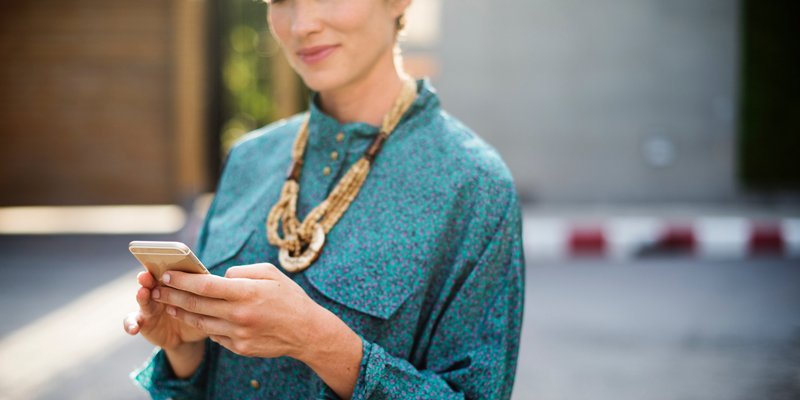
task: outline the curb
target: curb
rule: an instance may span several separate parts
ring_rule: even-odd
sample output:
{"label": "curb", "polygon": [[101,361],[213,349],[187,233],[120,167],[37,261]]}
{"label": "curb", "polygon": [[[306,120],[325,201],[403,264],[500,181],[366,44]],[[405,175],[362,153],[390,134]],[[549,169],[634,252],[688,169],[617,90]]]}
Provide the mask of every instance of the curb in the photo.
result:
{"label": "curb", "polygon": [[601,219],[580,219],[527,216],[522,223],[526,258],[531,260],[544,259],[602,258],[625,259],[670,256],[679,256],[709,259],[740,259],[758,257],[769,257],[793,259],[800,259],[800,218],[790,218],[763,220],[734,217],[697,217],[689,220],[683,219],[638,217],[625,217]]}

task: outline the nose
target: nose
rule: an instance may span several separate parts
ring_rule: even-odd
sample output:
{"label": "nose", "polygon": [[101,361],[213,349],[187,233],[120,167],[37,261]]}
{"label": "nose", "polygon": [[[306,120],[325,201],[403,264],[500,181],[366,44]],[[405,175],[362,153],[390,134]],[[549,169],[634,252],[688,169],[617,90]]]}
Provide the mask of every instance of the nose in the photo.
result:
{"label": "nose", "polygon": [[294,36],[299,37],[305,37],[309,35],[320,31],[322,26],[318,17],[318,11],[314,0],[298,0],[294,2],[295,6],[293,11],[291,31]]}

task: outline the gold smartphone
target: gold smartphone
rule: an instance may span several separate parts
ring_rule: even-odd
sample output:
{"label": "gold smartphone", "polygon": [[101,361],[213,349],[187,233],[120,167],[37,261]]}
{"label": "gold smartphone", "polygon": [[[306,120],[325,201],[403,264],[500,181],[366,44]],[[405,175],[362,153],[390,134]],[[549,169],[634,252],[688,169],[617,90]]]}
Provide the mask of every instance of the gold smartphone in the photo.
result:
{"label": "gold smartphone", "polygon": [[129,250],[133,255],[144,267],[148,271],[159,281],[163,273],[169,270],[179,271],[193,273],[209,273],[205,266],[201,263],[188,246],[180,242],[158,241],[132,241],[129,245]]}

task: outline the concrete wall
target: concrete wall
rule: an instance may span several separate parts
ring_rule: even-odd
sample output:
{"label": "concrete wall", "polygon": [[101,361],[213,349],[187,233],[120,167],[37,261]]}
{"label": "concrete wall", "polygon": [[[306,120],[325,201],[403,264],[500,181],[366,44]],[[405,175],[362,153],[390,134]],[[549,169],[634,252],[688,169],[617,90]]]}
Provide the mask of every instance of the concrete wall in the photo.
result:
{"label": "concrete wall", "polygon": [[446,109],[472,127],[500,151],[512,169],[523,197],[544,201],[625,201],[722,201],[734,199],[738,193],[735,172],[738,66],[738,1],[732,0],[493,0],[443,0],[441,36],[437,46],[442,71],[434,80]]}

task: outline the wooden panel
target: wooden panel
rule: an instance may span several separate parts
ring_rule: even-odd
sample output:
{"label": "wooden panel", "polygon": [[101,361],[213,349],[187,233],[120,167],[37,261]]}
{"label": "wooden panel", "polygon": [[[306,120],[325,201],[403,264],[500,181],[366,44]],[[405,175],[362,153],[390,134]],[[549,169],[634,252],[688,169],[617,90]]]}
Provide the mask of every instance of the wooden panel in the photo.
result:
{"label": "wooden panel", "polygon": [[93,0],[68,0],[64,1],[7,2],[0,6],[0,205],[37,204],[90,204],[171,202],[176,200],[174,190],[172,117],[171,2],[159,0],[116,2]]}
{"label": "wooden panel", "polygon": [[208,190],[209,183],[206,144],[208,106],[207,91],[208,78],[206,42],[207,38],[207,5],[204,1],[192,0],[174,0],[173,20],[174,54],[174,81],[173,90],[175,94],[173,102],[174,108],[174,151],[176,184],[174,190],[180,201],[184,203],[200,193]]}

